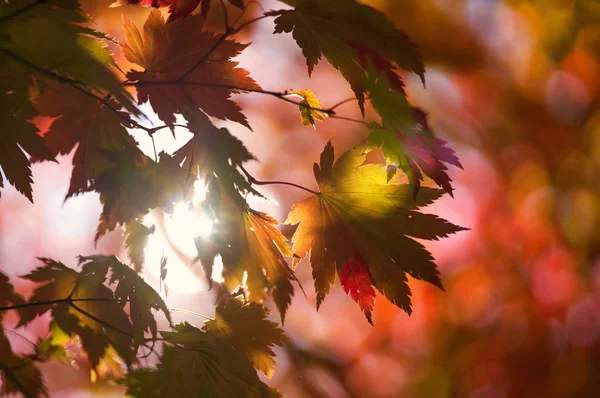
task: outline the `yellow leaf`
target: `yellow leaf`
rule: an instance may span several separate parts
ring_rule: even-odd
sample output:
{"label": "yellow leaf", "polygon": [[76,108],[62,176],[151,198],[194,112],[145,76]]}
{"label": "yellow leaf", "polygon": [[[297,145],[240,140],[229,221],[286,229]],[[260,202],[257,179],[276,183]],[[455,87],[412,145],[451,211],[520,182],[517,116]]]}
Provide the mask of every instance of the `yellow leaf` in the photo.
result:
{"label": "yellow leaf", "polygon": [[327,113],[317,110],[323,108],[314,93],[310,89],[302,90],[295,90],[293,89],[289,92],[302,98],[299,108],[301,115],[302,122],[305,126],[310,125],[314,126],[315,119],[323,121]]}

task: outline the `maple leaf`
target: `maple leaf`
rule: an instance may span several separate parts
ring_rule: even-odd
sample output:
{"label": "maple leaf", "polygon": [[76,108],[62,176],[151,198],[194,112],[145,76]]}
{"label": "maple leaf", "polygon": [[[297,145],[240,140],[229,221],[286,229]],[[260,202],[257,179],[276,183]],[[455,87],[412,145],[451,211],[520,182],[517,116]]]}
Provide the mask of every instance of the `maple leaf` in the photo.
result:
{"label": "maple leaf", "polygon": [[[26,325],[35,318],[50,310],[57,327],[70,336],[77,335],[80,339],[82,347],[85,351],[92,366],[96,367],[111,344],[127,364],[131,363],[133,356],[130,334],[132,329],[131,324],[121,305],[114,300],[113,292],[102,284],[103,280],[98,278],[82,278],[81,274],[59,262],[44,258],[39,258],[45,265],[34,270],[21,278],[44,284],[36,288],[29,300],[31,302],[50,302],[50,304],[21,308],[18,311],[20,318],[19,326]],[[72,299],[78,301],[68,301]]]}
{"label": "maple leaf", "polygon": [[[169,11],[170,15],[168,19],[168,22],[190,15],[199,5],[200,7],[200,12],[203,18],[206,18],[210,8],[211,0],[117,0],[109,6],[112,7],[116,7],[126,5],[140,4],[144,6],[161,7],[169,7]],[[243,0],[228,0],[231,4],[243,10]]]}
{"label": "maple leaf", "polygon": [[154,233],[155,229],[155,226],[147,227],[144,224],[137,220],[133,220],[125,224],[125,235],[126,233],[125,246],[127,247],[130,260],[133,265],[136,272],[141,272],[145,259],[144,250],[147,244],[148,236]]}
{"label": "maple leaf", "polygon": [[408,178],[413,189],[416,196],[420,188],[420,183],[424,178],[422,172],[430,178],[452,196],[453,189],[450,178],[446,172],[447,168],[446,163],[451,164],[462,169],[462,165],[456,156],[453,150],[447,147],[445,141],[436,138],[428,125],[425,113],[417,108],[413,108],[415,124],[412,128],[408,126],[404,129],[394,130],[390,128],[386,128],[376,123],[368,124],[371,131],[368,138],[368,151],[380,146],[389,165],[388,182],[396,172],[396,165],[404,171]]}
{"label": "maple leaf", "polygon": [[238,169],[245,163],[256,159],[238,138],[234,137],[226,128],[216,128],[205,115],[198,111],[188,111],[185,115],[188,122],[188,128],[194,135],[191,139],[174,153],[173,157],[175,161],[179,163],[191,181],[195,181],[199,178],[210,182],[215,174],[227,192],[231,195],[236,195],[238,190],[244,193],[251,193],[257,196],[263,196],[255,190]]}
{"label": "maple leaf", "polygon": [[172,209],[175,203],[189,199],[193,193],[192,188],[194,181],[185,170],[180,167],[177,159],[163,152],[159,153],[159,161],[155,162],[135,148],[130,150],[103,152],[105,166],[102,172],[94,179],[94,189],[100,193],[100,200],[104,205],[95,239],[96,241],[108,231],[114,230],[118,224],[123,224],[141,218],[151,209],[157,208]]}
{"label": "maple leaf", "polygon": [[130,306],[130,316],[132,321],[133,337],[136,347],[144,341],[144,333],[149,330],[153,337],[157,337],[157,325],[150,309],[161,310],[170,323],[170,313],[166,304],[157,292],[150,286],[130,267],[122,263],[114,256],[92,255],[94,256],[79,256],[79,262],[82,267],[81,275],[85,278],[97,278],[103,281],[107,278],[108,269],[111,270],[109,285],[117,283],[114,294],[116,299],[119,299],[122,307],[128,302]]}
{"label": "maple leaf", "polygon": [[[15,292],[13,286],[10,282],[8,277],[4,273],[0,272],[0,307],[3,307],[10,303],[13,305],[23,304],[25,301],[22,296]],[[1,328],[1,323],[3,312],[0,312],[0,330]]]}
{"label": "maple leaf", "polygon": [[127,75],[130,81],[136,82],[139,103],[149,101],[159,118],[169,125],[175,123],[175,114],[181,114],[191,107],[199,108],[208,115],[223,120],[232,120],[250,128],[246,118],[241,112],[241,108],[229,98],[232,94],[261,89],[245,70],[237,67],[238,63],[229,60],[241,53],[248,46],[228,39],[223,39],[222,35],[202,30],[204,23],[201,15],[191,16],[167,24],[158,10],[152,10],[141,33],[131,21],[124,20],[125,42],[120,45],[128,61],[144,67],[144,72],[130,70]]}
{"label": "maple leaf", "polygon": [[8,340],[1,327],[0,328],[0,396],[6,396],[21,392],[26,397],[32,397],[49,396],[40,370],[30,358],[19,356],[13,353],[12,349]]}
{"label": "maple leaf", "polygon": [[[68,154],[77,146],[72,162],[73,168],[70,184],[66,198],[95,189],[92,181],[108,166],[104,154],[108,151],[128,151],[134,156],[139,152],[136,141],[130,136],[125,128],[133,126],[126,122],[127,118],[125,113],[112,110],[90,97],[83,94],[75,88],[50,82],[45,90],[44,94],[36,100],[36,108],[42,116],[56,118],[44,136],[45,142],[53,156]],[[113,108],[118,108],[116,103],[109,101]]]}
{"label": "maple leaf", "polygon": [[[31,155],[47,160],[54,160],[54,156],[50,153],[43,140],[38,134],[38,130],[29,120],[37,114],[28,100],[27,91],[14,91],[1,82],[5,79],[0,78],[0,168],[11,185],[33,202],[32,191],[32,176],[29,161],[24,151]],[[1,65],[0,74],[4,72],[7,65]],[[0,173],[0,188],[3,188],[3,179]]]}
{"label": "maple leaf", "polygon": [[[0,25],[0,36],[6,36],[11,39],[0,42],[0,65],[10,63],[16,75],[47,77],[53,72],[55,78],[65,84],[84,86],[89,89],[111,94],[121,105],[136,115],[138,112],[132,101],[132,97],[110,69],[116,65],[106,42],[106,35],[88,27],[94,24],[81,9],[78,1],[61,1],[57,2],[37,2],[34,7],[26,7],[26,12],[17,12],[24,8],[23,2],[4,2],[0,12],[0,16],[13,15]],[[43,37],[43,45],[38,44]]]}
{"label": "maple leaf", "polygon": [[285,3],[294,6],[293,10],[272,11],[266,14],[276,16],[274,33],[290,32],[301,49],[307,61],[309,76],[323,55],[332,66],[339,70],[351,87],[359,101],[359,105],[364,114],[365,87],[363,82],[366,66],[356,60],[367,62],[366,54],[376,54],[379,60],[388,60],[389,66],[385,67],[391,71],[391,63],[395,63],[401,68],[415,73],[424,79],[424,67],[416,45],[408,37],[405,33],[399,30],[378,11],[352,0],[298,0],[292,1],[286,0]]}
{"label": "maple leaf", "polygon": [[323,121],[326,115],[324,112],[317,110],[321,109],[321,105],[317,98],[314,94],[311,89],[301,90],[293,90],[293,89],[289,92],[302,98],[302,100],[300,103],[299,108],[301,115],[301,120],[305,126],[310,125],[314,126],[315,119]]}
{"label": "maple leaf", "polygon": [[[387,183],[386,168],[379,165],[369,164],[363,165],[365,147],[360,146],[345,153],[334,163],[334,151],[330,141],[322,152],[320,165],[315,163],[314,172],[320,193],[294,204],[285,224],[299,224],[292,240],[296,263],[310,252],[310,257],[317,296],[317,309],[328,293],[337,273],[340,279],[344,266],[358,254],[367,266],[372,284],[393,303],[410,313],[411,309],[410,296],[406,273],[417,279],[424,280],[442,288],[439,273],[431,255],[421,244],[410,238],[437,239],[464,229],[432,215],[418,213],[413,210],[431,203],[443,194],[442,190],[422,188],[416,198],[412,197],[410,185]],[[415,217],[419,218],[418,226],[409,220]]]}
{"label": "maple leaf", "polygon": [[259,304],[253,303],[244,304],[240,298],[227,298],[219,300],[216,310],[215,319],[206,322],[203,327],[204,330],[213,334],[226,342],[230,342],[236,349],[245,353],[257,369],[271,379],[275,369],[274,353],[272,349],[273,345],[281,345],[286,340],[282,330],[277,324],[266,319],[270,311]]}
{"label": "maple leaf", "polygon": [[164,345],[159,365],[153,369],[137,369],[130,371],[122,383],[127,386],[127,395],[134,397],[160,397],[175,398],[193,396],[218,397],[279,397],[280,395],[263,383],[246,357],[230,345],[211,333],[204,332],[186,323],[175,326],[175,332],[161,332],[163,339],[179,347]]}
{"label": "maple leaf", "polygon": [[353,300],[357,302],[364,313],[369,323],[373,324],[371,314],[374,305],[376,294],[373,288],[373,283],[369,275],[368,267],[359,256],[361,255],[355,255],[355,259],[349,259],[347,263],[342,266],[339,275],[340,282],[345,292],[350,295]]}
{"label": "maple leaf", "polygon": [[284,322],[286,312],[294,293],[291,281],[297,279],[288,265],[284,257],[291,257],[292,253],[286,238],[274,227],[279,223],[267,214],[249,209],[245,203],[237,203],[225,193],[219,192],[220,198],[217,213],[218,222],[214,224],[210,238],[198,237],[195,241],[198,252],[198,257],[210,282],[214,258],[217,254],[221,255],[223,263],[222,274],[226,288],[233,290],[244,284],[244,279],[248,290],[248,298],[254,302],[262,302],[270,291]]}

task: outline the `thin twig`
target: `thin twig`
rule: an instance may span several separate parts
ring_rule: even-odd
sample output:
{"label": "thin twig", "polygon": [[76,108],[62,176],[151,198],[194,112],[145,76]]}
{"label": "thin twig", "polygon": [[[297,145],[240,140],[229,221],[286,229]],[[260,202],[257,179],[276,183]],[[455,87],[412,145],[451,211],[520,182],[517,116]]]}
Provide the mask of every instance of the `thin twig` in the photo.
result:
{"label": "thin twig", "polygon": [[334,115],[330,118],[336,119],[348,121],[357,123],[369,126],[369,123],[361,120],[345,117]]}
{"label": "thin twig", "polygon": [[169,311],[173,312],[177,312],[184,313],[192,315],[209,320],[214,320],[214,318],[209,317],[205,315],[192,311],[184,309],[172,308],[170,308]]}
{"label": "thin twig", "polygon": [[320,193],[300,185],[294,183],[282,181],[260,181],[255,179],[244,167],[240,165],[239,167],[248,179],[250,184],[263,185],[286,185],[295,187],[306,191],[316,195],[320,195]]}
{"label": "thin twig", "polygon": [[341,101],[328,108],[327,107],[327,111],[332,111],[336,109],[338,107],[349,102],[355,101],[359,100],[355,97],[353,97]]}
{"label": "thin twig", "polygon": [[51,305],[63,303],[78,302],[121,302],[121,300],[112,298],[73,298],[67,297],[67,298],[51,300],[40,302],[31,302],[9,306],[0,307],[0,311],[5,311],[31,307]]}
{"label": "thin twig", "polygon": [[262,15],[262,16],[252,19],[243,23],[239,26],[238,27],[233,29],[232,32],[233,33],[237,33],[247,26],[261,20],[272,16],[270,15]]}
{"label": "thin twig", "polygon": [[175,85],[180,86],[195,86],[211,88],[220,88],[238,91],[248,92],[273,96],[284,101],[309,110],[313,110],[322,112],[330,116],[335,115],[334,111],[327,109],[317,108],[306,105],[288,98],[289,94],[288,91],[280,92],[242,87],[238,86],[214,83],[195,82],[189,81],[171,80],[169,81],[147,81],[131,83],[124,83],[125,86],[134,86],[138,87],[145,86]]}

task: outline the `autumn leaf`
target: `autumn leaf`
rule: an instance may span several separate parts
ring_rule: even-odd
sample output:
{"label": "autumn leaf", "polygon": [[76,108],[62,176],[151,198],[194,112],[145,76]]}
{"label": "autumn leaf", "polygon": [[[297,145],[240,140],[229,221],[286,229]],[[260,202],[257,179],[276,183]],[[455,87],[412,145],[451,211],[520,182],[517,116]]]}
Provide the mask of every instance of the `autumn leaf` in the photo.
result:
{"label": "autumn leaf", "polygon": [[253,398],[276,397],[281,396],[263,383],[259,378],[251,363],[244,355],[233,348],[230,343],[223,341],[211,333],[204,332],[185,322],[175,326],[175,332],[161,332],[163,339],[178,346],[165,345],[160,361],[154,369],[137,369],[130,371],[122,382],[127,388],[127,395],[134,397],[148,397],[173,398],[197,396],[210,397],[249,397]]}
{"label": "autumn leaf", "polygon": [[82,347],[87,354],[92,367],[96,367],[111,344],[128,365],[133,361],[133,355],[131,339],[132,328],[129,319],[109,288],[103,285],[103,278],[82,278],[79,273],[61,263],[48,259],[42,258],[41,260],[45,265],[34,270],[22,278],[35,282],[44,284],[35,289],[28,301],[33,302],[50,302],[50,304],[22,308],[18,310],[20,317],[19,327],[25,325],[37,317],[51,310],[52,319],[56,322],[56,326],[69,336],[79,335]]}
{"label": "autumn leaf", "polygon": [[315,119],[323,121],[326,115],[324,112],[317,110],[321,109],[321,105],[317,98],[314,94],[311,89],[301,90],[293,90],[293,89],[289,92],[302,98],[299,107],[300,112],[302,121],[305,126],[310,125],[314,126]]}
{"label": "autumn leaf", "polygon": [[[285,224],[300,224],[292,238],[294,253],[301,259],[309,253],[317,295],[317,308],[328,293],[337,273],[340,279],[345,264],[359,256],[367,267],[372,284],[392,302],[407,312],[411,311],[410,293],[406,274],[442,287],[437,268],[430,253],[419,243],[411,238],[436,239],[464,229],[434,216],[419,213],[414,210],[429,204],[443,195],[441,190],[422,188],[414,200],[409,185],[387,183],[386,168],[375,164],[362,165],[365,158],[365,146],[357,147],[345,153],[334,163],[334,151],[330,141],[322,152],[320,165],[315,163],[314,172],[320,193],[295,204]],[[419,218],[418,228],[410,221],[414,216]]]}
{"label": "autumn leaf", "polygon": [[20,393],[27,397],[48,397],[48,392],[41,371],[30,358],[25,357],[14,354],[7,338],[0,325],[0,396],[7,396],[13,394]]}
{"label": "autumn leaf", "polygon": [[370,277],[367,264],[365,264],[359,255],[355,255],[355,258],[348,260],[348,262],[342,266],[339,275],[340,282],[345,292],[350,295],[353,300],[357,302],[364,313],[369,323],[373,324],[371,314],[374,305],[376,294],[372,285],[373,283]]}
{"label": "autumn leaf", "polygon": [[354,0],[331,0],[327,1],[311,0],[288,0],[283,2],[296,7],[292,10],[272,11],[266,14],[276,16],[274,33],[291,33],[306,58],[309,76],[323,55],[331,65],[340,71],[351,87],[359,101],[359,105],[364,114],[365,87],[364,79],[367,66],[356,60],[368,62],[368,54],[376,54],[378,64],[382,65],[381,60],[387,60],[389,70],[393,69],[390,63],[395,63],[399,68],[416,73],[424,80],[424,67],[416,45],[409,39],[405,33],[399,30],[379,12]]}
{"label": "autumn leaf", "polygon": [[207,278],[211,277],[214,258],[217,254],[221,255],[223,263],[222,274],[226,288],[233,290],[245,284],[248,291],[248,299],[254,302],[261,302],[267,298],[267,291],[271,294],[284,321],[286,312],[294,293],[291,281],[296,279],[284,257],[291,257],[292,253],[286,238],[274,227],[279,223],[267,214],[250,209],[244,204],[237,203],[224,192],[219,192],[220,198],[217,216],[218,222],[214,224],[212,232],[208,238],[200,237],[195,240],[199,259],[205,270]]}
{"label": "autumn leaf", "polygon": [[238,169],[246,163],[256,159],[238,138],[234,137],[226,128],[216,128],[205,115],[198,111],[189,111],[185,113],[189,129],[194,135],[191,139],[174,153],[173,157],[175,161],[179,163],[190,181],[196,181],[198,178],[210,182],[214,176],[218,177],[221,184],[229,195],[236,195],[239,191],[244,194],[251,193],[257,196],[263,196],[255,190]]}
{"label": "autumn leaf", "polygon": [[462,165],[456,156],[453,150],[447,147],[444,141],[436,138],[427,121],[425,113],[417,108],[413,108],[414,125],[408,125],[404,128],[395,130],[390,128],[386,128],[376,123],[368,124],[371,131],[368,138],[368,151],[380,146],[388,163],[393,166],[388,175],[388,182],[395,173],[396,166],[400,168],[405,172],[416,196],[420,188],[420,183],[424,178],[423,174],[429,177],[439,186],[452,196],[453,189],[446,164],[450,164],[462,169]]}
{"label": "autumn leaf", "polygon": [[[128,117],[126,113],[114,110],[83,94],[75,88],[53,82],[49,82],[42,96],[36,99],[36,108],[42,116],[55,118],[44,138],[52,156],[68,154],[77,146],[72,162],[73,168],[69,189],[65,198],[93,190],[95,178],[106,168],[108,163],[105,158],[104,153],[112,151],[129,151],[133,156],[140,152],[135,141],[125,129],[133,126],[127,122]],[[114,108],[119,108],[114,101],[106,100]]]}
{"label": "autumn leaf", "polygon": [[[38,135],[38,129],[29,120],[37,114],[28,99],[28,91],[13,91],[9,85],[4,84],[4,79],[0,78],[0,168],[11,185],[33,202],[32,189],[32,175],[28,159],[23,150],[32,156],[47,160],[55,160],[53,156],[46,146],[43,139]],[[7,73],[4,69],[8,66],[0,64],[0,75]],[[3,188],[3,179],[0,173],[0,188]]]}
{"label": "autumn leaf", "polygon": [[[13,286],[10,282],[9,278],[4,273],[0,272],[0,307],[7,306],[9,302],[12,305],[16,305],[23,304],[25,301],[22,296],[15,292]],[[0,312],[0,329],[2,328],[1,323],[3,312]]]}
{"label": "autumn leaf", "polygon": [[272,377],[276,365],[272,348],[275,345],[281,345],[286,340],[282,330],[277,324],[266,319],[270,311],[261,305],[256,303],[244,304],[240,298],[227,298],[219,300],[216,310],[215,319],[206,322],[203,327],[204,330],[213,334],[225,342],[231,343],[236,349],[245,353],[251,361],[256,369],[264,373],[268,378]]}
{"label": "autumn leaf", "polygon": [[[190,15],[199,5],[200,7],[200,13],[205,19],[210,9],[211,0],[118,0],[111,4],[111,7],[116,7],[126,5],[140,4],[144,6],[161,7],[169,7],[169,11],[170,15],[168,19],[168,22]],[[231,4],[243,10],[243,0],[228,0]]]}
{"label": "autumn leaf", "polygon": [[175,123],[175,114],[181,114],[191,107],[199,108],[208,115],[223,120],[231,120],[250,128],[246,118],[241,112],[241,108],[229,98],[232,94],[261,89],[245,70],[237,67],[238,63],[229,60],[241,53],[248,46],[225,38],[221,35],[203,30],[204,21],[200,15],[190,16],[167,24],[158,10],[152,10],[141,33],[131,21],[124,20],[125,42],[120,45],[128,60],[144,68],[143,72],[131,70],[127,75],[129,80],[136,83],[139,103],[149,101],[159,118],[169,125]]}
{"label": "autumn leaf", "polygon": [[141,218],[148,213],[149,209],[160,208],[171,210],[175,203],[185,200],[189,200],[193,194],[193,184],[195,180],[189,176],[187,172],[179,166],[178,160],[163,152],[159,153],[157,163],[136,149],[130,152],[126,147],[121,151],[102,151],[103,161],[105,166],[101,173],[95,178],[94,185],[95,190],[100,193],[100,199],[103,204],[103,210],[96,235],[96,241],[107,232],[113,230],[119,225]]}
{"label": "autumn leaf", "polygon": [[107,277],[108,272],[110,268],[109,286],[116,283],[115,298],[119,300],[122,307],[129,302],[130,315],[132,322],[133,337],[136,347],[144,341],[144,333],[148,330],[155,339],[157,335],[157,325],[151,309],[160,310],[170,323],[170,313],[166,304],[157,292],[150,286],[130,267],[122,263],[114,256],[92,255],[94,256],[79,256],[79,262],[82,268],[81,275],[85,278],[91,278],[104,281]]}
{"label": "autumn leaf", "polygon": [[145,226],[145,225],[136,219],[125,224],[125,231],[126,237],[125,242],[131,262],[134,266],[134,270],[141,272],[145,260],[144,251],[148,240],[148,236],[154,233],[155,229],[154,224],[150,227]]}

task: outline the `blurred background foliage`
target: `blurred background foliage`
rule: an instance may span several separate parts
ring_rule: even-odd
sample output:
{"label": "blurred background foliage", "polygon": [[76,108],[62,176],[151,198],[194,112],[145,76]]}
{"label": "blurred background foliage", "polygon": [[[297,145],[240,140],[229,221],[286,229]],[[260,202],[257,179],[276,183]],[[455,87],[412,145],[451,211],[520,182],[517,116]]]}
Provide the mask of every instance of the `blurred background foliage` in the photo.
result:
{"label": "blurred background foliage", "polygon": [[[410,102],[426,110],[436,133],[456,150],[465,170],[451,170],[456,186],[454,199],[448,197],[426,210],[471,229],[453,238],[427,244],[439,263],[446,292],[412,280],[414,311],[411,317],[378,296],[372,327],[338,285],[317,314],[308,263],[302,262],[296,270],[308,297],[297,294],[288,313],[285,329],[292,340],[277,356],[278,368],[270,383],[289,397],[488,397],[600,397],[600,136],[600,0],[362,0],[381,11],[420,45],[427,69],[425,89],[416,78],[405,76]],[[93,252],[93,235],[100,207],[93,193],[62,203],[70,172],[66,157],[60,164],[34,165],[35,205],[8,189],[0,202],[0,268],[11,275],[22,274],[35,266],[34,255],[70,262],[75,255]],[[258,95],[239,99],[255,132],[224,123],[263,161],[250,169],[260,179],[293,181],[310,187],[314,184],[311,165],[331,137],[338,154],[367,136],[365,127],[337,120],[321,121],[315,130],[301,126],[296,108]],[[351,96],[351,90],[332,68],[322,63],[316,68],[312,79],[308,79],[303,58],[290,36],[271,36],[273,22],[266,20],[254,25],[241,39],[254,42],[238,60],[266,90],[312,89],[325,107]],[[89,382],[89,370],[45,366],[54,396],[120,396],[123,391],[109,382]],[[149,10],[132,7],[109,9],[110,0],[81,2],[102,29],[121,41],[121,13],[141,24]],[[170,283],[169,304],[210,315],[212,294],[198,278],[198,289],[184,289]],[[282,221],[292,203],[304,197],[302,192],[271,186],[262,192],[276,201],[256,205]],[[121,233],[112,233],[101,241],[97,251],[123,254]],[[191,241],[176,243],[178,256],[169,260],[188,266],[194,253]],[[339,108],[339,115],[360,118],[358,107],[351,103]],[[148,258],[147,277],[155,280],[160,258]],[[41,322],[24,333],[33,340],[45,333]],[[219,12],[214,6],[209,27],[221,30]],[[157,144],[165,149],[175,145],[168,131]],[[259,6],[251,5],[244,17],[249,19],[262,13]],[[129,66],[115,46],[116,60],[125,71]],[[279,8],[277,1],[260,1],[266,10]],[[179,314],[180,319],[198,323],[198,319]],[[288,237],[294,231],[283,227]]]}

